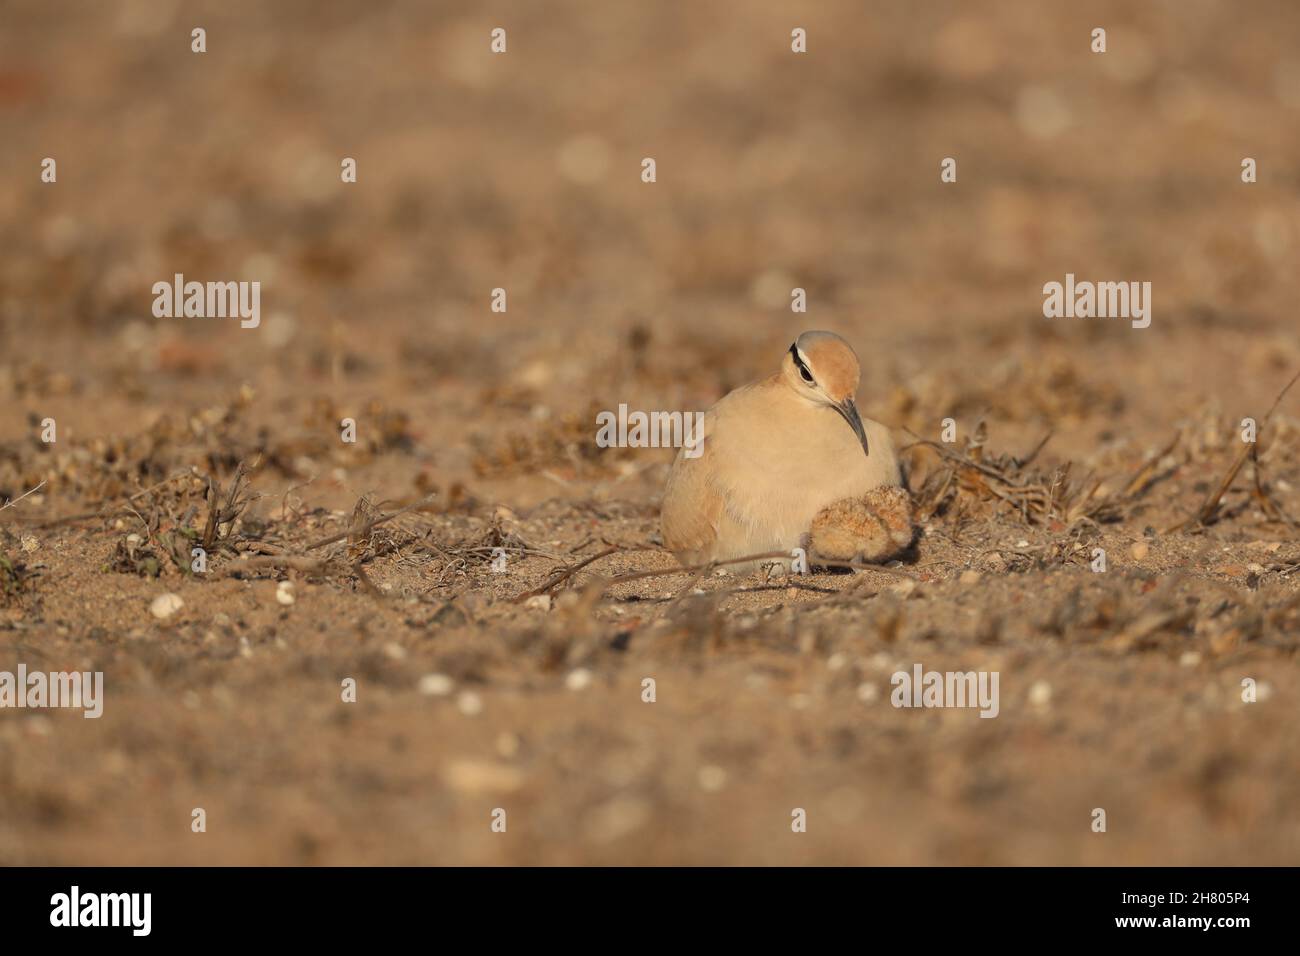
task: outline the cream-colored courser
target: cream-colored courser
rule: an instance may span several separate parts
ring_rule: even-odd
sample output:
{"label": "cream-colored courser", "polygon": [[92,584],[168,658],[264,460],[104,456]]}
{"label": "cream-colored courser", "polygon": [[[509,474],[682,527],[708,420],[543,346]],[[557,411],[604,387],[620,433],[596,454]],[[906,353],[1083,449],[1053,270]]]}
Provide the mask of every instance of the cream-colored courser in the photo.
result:
{"label": "cream-colored courser", "polygon": [[843,338],[827,331],[808,331],[797,337],[774,375],[732,391],[705,413],[702,451],[696,458],[679,453],[672,467],[663,498],[661,522],[664,542],[685,565],[732,559],[750,554],[806,548],[811,557],[880,561],[909,547],[914,534],[909,497],[900,484],[900,469],[888,428],[874,421],[861,419],[854,401],[861,373],[855,352]]}

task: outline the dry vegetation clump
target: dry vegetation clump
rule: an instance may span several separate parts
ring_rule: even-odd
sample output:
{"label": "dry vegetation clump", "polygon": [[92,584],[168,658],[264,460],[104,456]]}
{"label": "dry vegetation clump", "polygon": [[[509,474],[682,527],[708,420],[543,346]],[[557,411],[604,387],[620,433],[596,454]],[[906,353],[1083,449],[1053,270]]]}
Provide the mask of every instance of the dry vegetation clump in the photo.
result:
{"label": "dry vegetation clump", "polygon": [[630,461],[637,455],[637,449],[599,447],[595,441],[597,416],[599,412],[617,407],[617,402],[611,405],[592,400],[582,414],[571,413],[554,417],[548,416],[530,421],[526,427],[511,428],[499,437],[478,432],[470,437],[474,449],[473,468],[478,478],[494,478],[551,471],[568,479],[587,479],[613,474],[618,462]]}
{"label": "dry vegetation clump", "polygon": [[[357,412],[346,416],[330,398],[313,401],[300,429],[257,425],[249,414],[255,403],[255,391],[245,386],[224,403],[181,411],[162,412],[145,429],[131,434],[89,438],[61,435],[56,443],[46,444],[37,439],[40,429],[33,427],[30,441],[6,446],[0,453],[0,496],[16,497],[44,480],[50,492],[66,497],[110,502],[183,473],[200,474],[232,472],[244,461],[253,473],[269,468],[286,477],[303,478],[319,473],[326,465],[362,466],[389,452],[410,453],[418,448],[407,413],[376,399],[362,404]],[[340,423],[345,416],[365,423],[354,444],[340,441]]]}
{"label": "dry vegetation clump", "polygon": [[17,603],[34,589],[35,571],[19,558],[12,556],[8,541],[4,541],[4,550],[0,550],[0,605],[7,606]]}
{"label": "dry vegetation clump", "polygon": [[888,419],[917,430],[928,430],[943,417],[989,419],[1010,423],[1066,425],[1096,417],[1118,417],[1124,410],[1124,396],[1115,386],[1097,382],[1066,355],[1051,352],[1032,362],[1008,358],[975,375],[968,369],[935,371],[923,370],[894,387],[882,407]]}

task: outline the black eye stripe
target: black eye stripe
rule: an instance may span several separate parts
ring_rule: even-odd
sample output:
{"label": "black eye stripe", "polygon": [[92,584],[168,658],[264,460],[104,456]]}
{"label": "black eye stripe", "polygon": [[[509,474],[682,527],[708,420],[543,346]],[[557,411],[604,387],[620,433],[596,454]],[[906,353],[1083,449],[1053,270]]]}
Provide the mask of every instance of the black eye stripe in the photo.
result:
{"label": "black eye stripe", "polygon": [[811,372],[801,359],[797,349],[797,344],[792,343],[789,351],[796,366],[800,373],[802,378],[807,382],[814,383],[814,379]]}

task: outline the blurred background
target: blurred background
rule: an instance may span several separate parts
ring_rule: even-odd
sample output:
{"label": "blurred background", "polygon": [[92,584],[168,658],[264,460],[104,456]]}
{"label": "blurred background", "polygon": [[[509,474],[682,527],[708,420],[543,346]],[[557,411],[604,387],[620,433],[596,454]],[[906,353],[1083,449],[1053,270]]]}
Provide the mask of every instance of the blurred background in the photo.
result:
{"label": "blurred background", "polygon": [[[6,249],[0,280],[5,385],[12,395],[35,365],[53,380],[40,403],[83,435],[248,382],[268,402],[318,389],[342,400],[399,390],[406,408],[438,445],[460,445],[482,423],[508,422],[538,405],[562,411],[625,399],[640,407],[696,408],[773,365],[799,328],[832,327],[853,341],[864,361],[863,401],[880,417],[908,415],[906,390],[957,382],[946,403],[962,414],[963,386],[982,393],[997,381],[1071,376],[1125,404],[1124,433],[1141,436],[1152,417],[1201,399],[1272,396],[1284,369],[1296,365],[1297,133],[1300,110],[1300,10],[1284,2],[1239,6],[1211,0],[1142,4],[884,3],[865,11],[856,3],[499,3],[180,3],[140,0],[95,6],[10,2],[0,43],[0,221]],[[1153,282],[1154,327],[1043,320],[1041,286],[1065,276]],[[261,280],[263,327],[151,318],[151,284],[180,272],[193,279]],[[0,424],[7,440],[26,431],[21,401]],[[507,28],[508,53],[488,55],[489,31]],[[808,315],[789,312],[793,286],[808,289]],[[57,187],[38,180],[44,156],[58,160]],[[808,30],[808,54],[790,53],[792,27]],[[939,183],[942,158],[958,160],[958,183]],[[358,183],[340,183],[341,158],[357,159]],[[507,289],[508,313],[489,312],[491,289]],[[1093,27],[1108,29],[1108,52],[1089,52]],[[1259,183],[1240,182],[1244,156],[1258,160]],[[206,28],[208,53],[191,53],[189,33]],[[640,182],[640,161],[656,159],[658,183]],[[1003,409],[1045,420],[1061,408]]]}
{"label": "blurred background", "polygon": [[[431,492],[449,528],[479,531],[545,507],[567,548],[609,526],[652,542],[666,458],[594,449],[595,409],[697,409],[771,369],[803,328],[832,328],[853,342],[864,365],[860,404],[872,418],[932,438],[950,415],[967,435],[982,418],[998,450],[1025,452],[1052,430],[1045,460],[1103,474],[1125,474],[1183,429],[1211,451],[1229,448],[1233,422],[1262,413],[1300,364],[1300,7],[1288,0],[1121,2],[575,2],[240,2],[6,0],[0,26],[0,500],[45,483],[24,505],[26,520],[77,514],[192,468],[228,479],[239,460],[253,462],[265,522],[298,508],[348,511],[360,495],[403,505]],[[547,713],[561,725],[557,776],[497,776],[478,764],[447,770],[444,732],[392,732],[426,720],[386,641],[417,655],[406,611],[356,625],[341,592],[280,618],[264,580],[246,629],[230,606],[245,592],[194,589],[179,632],[164,632],[142,612],[157,585],[99,571],[130,526],[108,522],[35,534],[44,578],[6,616],[13,653],[116,664],[119,723],[10,724],[0,763],[0,804],[21,827],[0,836],[0,860],[41,862],[247,862],[783,862],[789,858],[745,829],[762,801],[695,806],[719,778],[683,765],[680,794],[666,765],[628,758],[589,792],[573,782],[618,709],[517,703],[514,730],[493,725],[462,742],[515,760],[507,735]],[[1004,809],[1030,821],[1079,781],[1031,797],[1030,754],[1044,755],[1052,738],[957,747],[951,760],[1005,746],[1014,781],[950,780],[925,755],[895,766],[892,794],[856,799],[879,769],[844,770],[835,734],[820,726],[782,730],[789,751],[718,744],[705,762],[757,780],[816,779],[856,835],[813,837],[804,862],[1159,862],[1232,853],[1242,827],[1296,783],[1248,796],[1249,811],[1201,798],[1223,769],[1213,752],[1172,767],[1165,816],[1185,823],[1113,857],[1032,822],[1013,844],[993,820]],[[521,843],[439,842],[409,818],[425,771],[443,781],[447,811],[477,822],[479,793],[574,794]],[[1044,319],[1042,286],[1069,273],[1083,280],[1152,282],[1153,322]],[[153,282],[261,281],[261,323],[152,317]],[[286,698],[286,686],[329,696],[339,670],[362,653],[395,711],[358,729]],[[638,750],[666,760],[707,713],[735,726],[767,708],[704,704],[751,686],[738,664],[714,687],[688,654],[692,702]],[[229,814],[256,821],[215,851],[186,844],[189,806],[222,780]],[[1114,769],[1077,727],[1070,765],[1101,776],[1169,766],[1146,754]],[[240,638],[271,654],[271,672],[231,677]],[[514,625],[496,622],[465,638],[463,672],[494,687],[471,648]],[[1207,465],[1162,522],[1193,506],[1218,471]],[[337,770],[362,740],[382,750],[365,771]],[[585,820],[586,844],[554,843],[568,813]],[[663,790],[628,796],[628,780],[663,774]],[[357,418],[359,446],[339,447],[338,420]],[[286,734],[239,756],[231,737]],[[1250,852],[1292,852],[1300,839],[1291,831]],[[164,804],[181,821],[178,835],[153,822]],[[58,446],[38,442],[45,417],[58,421]],[[791,314],[791,288],[807,289],[808,314]],[[40,182],[42,158],[57,159],[57,184]],[[95,795],[121,785],[122,796],[90,813]],[[957,159],[957,183],[939,182],[943,158]],[[1242,184],[1242,158],[1258,161],[1258,183]],[[507,53],[489,53],[493,28],[506,29]],[[793,28],[807,30],[807,54],[790,52]],[[344,157],[357,160],[357,183],[339,181]],[[1093,28],[1107,29],[1107,53],[1091,53]],[[507,290],[508,312],[490,311],[492,289]],[[657,183],[641,182],[642,158],[657,161]],[[205,28],[207,53],[190,52],[193,28]],[[90,784],[67,777],[70,766],[95,767]],[[880,806],[922,815],[902,826]],[[24,531],[8,522],[13,555]]]}

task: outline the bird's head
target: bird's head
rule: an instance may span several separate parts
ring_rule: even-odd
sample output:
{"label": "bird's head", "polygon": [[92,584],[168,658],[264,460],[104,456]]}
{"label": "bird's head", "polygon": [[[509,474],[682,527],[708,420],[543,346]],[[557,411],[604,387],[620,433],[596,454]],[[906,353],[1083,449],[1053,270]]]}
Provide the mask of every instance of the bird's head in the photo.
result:
{"label": "bird's head", "polygon": [[782,363],[782,379],[800,398],[816,406],[831,408],[841,415],[856,434],[866,455],[869,451],[865,430],[855,402],[860,376],[860,366],[855,352],[842,337],[827,331],[808,331],[801,334],[790,347]]}

